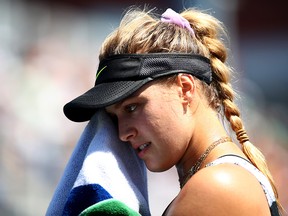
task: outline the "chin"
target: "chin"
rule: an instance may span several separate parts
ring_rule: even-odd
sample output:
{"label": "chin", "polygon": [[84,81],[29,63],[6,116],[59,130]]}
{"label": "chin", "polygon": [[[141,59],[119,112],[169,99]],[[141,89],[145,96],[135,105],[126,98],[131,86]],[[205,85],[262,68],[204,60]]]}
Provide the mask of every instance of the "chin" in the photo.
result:
{"label": "chin", "polygon": [[152,172],[163,172],[168,170],[174,166],[172,165],[173,166],[169,166],[165,165],[167,166],[161,165],[163,166],[159,165],[155,166],[155,164],[150,164],[145,162],[145,164],[148,170]]}

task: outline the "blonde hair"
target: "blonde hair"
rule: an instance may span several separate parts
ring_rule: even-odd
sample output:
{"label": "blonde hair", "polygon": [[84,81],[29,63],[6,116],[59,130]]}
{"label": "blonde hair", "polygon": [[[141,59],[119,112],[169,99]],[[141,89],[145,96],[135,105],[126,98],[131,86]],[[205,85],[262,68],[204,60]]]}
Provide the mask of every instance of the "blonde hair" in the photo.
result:
{"label": "blonde hair", "polygon": [[188,30],[174,24],[168,24],[160,21],[159,16],[153,14],[153,11],[147,11],[133,8],[127,11],[121,22],[119,27],[107,37],[101,48],[99,58],[100,60],[114,54],[133,53],[156,53],[160,52],[175,53],[186,53],[202,55],[210,59],[211,65],[213,72],[213,81],[209,86],[203,82],[201,83],[211,107],[219,112],[222,110],[232,129],[235,133],[244,153],[249,159],[269,180],[272,186],[279,208],[281,206],[278,200],[278,194],[272,177],[267,166],[265,159],[262,153],[250,142],[242,121],[240,117],[240,112],[234,101],[235,94],[230,83],[231,69],[226,65],[227,54],[227,50],[221,38],[225,34],[225,30],[221,22],[212,16],[208,14],[195,9],[187,9],[180,14],[183,17],[189,22],[195,33],[194,37]]}

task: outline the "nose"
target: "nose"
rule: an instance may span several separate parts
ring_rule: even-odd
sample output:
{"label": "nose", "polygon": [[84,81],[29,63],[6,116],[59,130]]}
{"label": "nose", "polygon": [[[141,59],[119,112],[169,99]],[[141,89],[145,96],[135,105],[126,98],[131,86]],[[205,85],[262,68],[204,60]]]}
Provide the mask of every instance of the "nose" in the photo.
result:
{"label": "nose", "polygon": [[125,142],[130,141],[135,137],[137,136],[137,129],[133,126],[131,124],[130,125],[128,121],[124,121],[118,120],[118,124],[119,138],[120,140]]}

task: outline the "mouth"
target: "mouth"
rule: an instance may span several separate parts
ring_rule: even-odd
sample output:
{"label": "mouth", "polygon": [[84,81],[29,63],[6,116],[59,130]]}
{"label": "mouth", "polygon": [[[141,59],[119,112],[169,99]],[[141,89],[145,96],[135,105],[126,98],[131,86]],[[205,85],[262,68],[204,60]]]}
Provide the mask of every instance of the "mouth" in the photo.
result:
{"label": "mouth", "polygon": [[150,146],[151,143],[145,143],[141,145],[137,148],[138,153],[139,152],[140,152],[147,148],[149,146]]}

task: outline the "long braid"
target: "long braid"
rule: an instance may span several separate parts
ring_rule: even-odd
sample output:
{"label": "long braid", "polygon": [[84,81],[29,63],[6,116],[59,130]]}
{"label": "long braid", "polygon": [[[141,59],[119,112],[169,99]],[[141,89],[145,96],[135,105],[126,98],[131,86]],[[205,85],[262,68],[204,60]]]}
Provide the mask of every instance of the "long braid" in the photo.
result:
{"label": "long braid", "polygon": [[231,71],[229,67],[225,64],[227,56],[227,51],[222,41],[218,38],[220,33],[225,34],[222,25],[219,21],[208,15],[194,11],[191,13],[185,10],[182,14],[190,23],[196,33],[198,41],[204,45],[200,46],[206,50],[202,53],[210,58],[212,70],[213,70],[213,82],[210,87],[205,87],[210,89],[210,103],[214,109],[219,109],[219,105],[222,106],[223,111],[226,118],[230,124],[232,129],[235,133],[238,140],[242,147],[242,151],[255,166],[267,177],[271,184],[279,207],[282,208],[279,202],[277,189],[276,189],[274,181],[268,167],[264,156],[250,141],[243,124],[240,114],[240,110],[234,102],[234,96],[235,94],[230,83]]}

